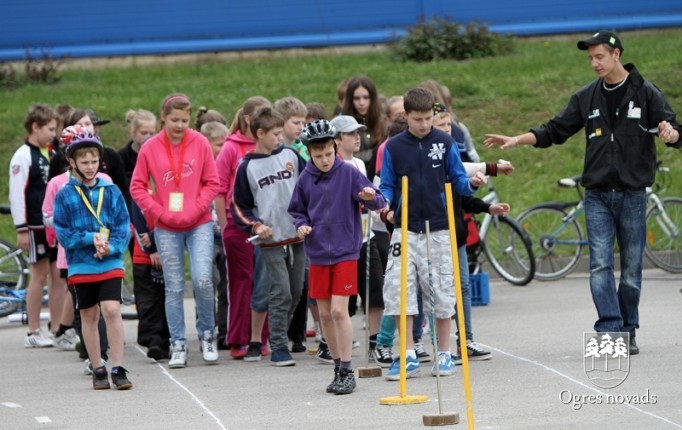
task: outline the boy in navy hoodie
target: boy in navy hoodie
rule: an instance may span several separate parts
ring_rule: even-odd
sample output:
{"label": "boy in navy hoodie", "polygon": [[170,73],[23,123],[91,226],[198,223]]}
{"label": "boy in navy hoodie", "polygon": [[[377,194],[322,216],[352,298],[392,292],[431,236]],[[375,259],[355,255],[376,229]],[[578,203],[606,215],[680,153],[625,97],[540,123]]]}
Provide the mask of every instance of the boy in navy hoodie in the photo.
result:
{"label": "boy in navy hoodie", "polygon": [[[431,92],[421,86],[410,90],[404,95],[404,106],[408,129],[391,138],[386,144],[383,157],[380,189],[390,203],[390,209],[386,214],[386,219],[395,224],[390,247],[389,259],[385,276],[384,291],[385,315],[400,316],[400,305],[401,243],[403,234],[407,234],[409,247],[407,274],[407,333],[412,333],[413,316],[417,314],[417,285],[422,289],[423,297],[430,297],[426,252],[425,221],[429,221],[432,247],[434,309],[428,300],[423,300],[425,314],[434,313],[440,351],[431,373],[436,376],[437,365],[441,375],[453,375],[455,367],[449,348],[451,318],[455,310],[455,300],[453,284],[453,273],[447,211],[445,203],[445,184],[452,183],[453,191],[460,195],[472,195],[485,181],[485,176],[479,171],[469,180],[462,164],[456,144],[451,136],[432,127],[434,98]],[[414,376],[420,372],[420,363],[416,356],[412,336],[407,336],[406,355],[406,377]],[[402,225],[400,212],[402,188],[401,179],[404,175],[408,177],[409,196],[408,225]],[[400,359],[395,358],[385,379],[400,380]]]}

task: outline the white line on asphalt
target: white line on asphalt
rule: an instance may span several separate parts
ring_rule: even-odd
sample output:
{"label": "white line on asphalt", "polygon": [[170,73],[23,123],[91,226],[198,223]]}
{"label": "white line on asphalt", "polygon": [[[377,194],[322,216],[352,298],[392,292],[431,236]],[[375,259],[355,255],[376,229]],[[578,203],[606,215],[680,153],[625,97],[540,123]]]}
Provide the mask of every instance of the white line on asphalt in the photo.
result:
{"label": "white line on asphalt", "polygon": [[[608,394],[599,390],[592,386],[586,384],[560,372],[553,368],[534,360],[518,356],[502,350],[492,347],[492,346],[479,343],[479,345],[509,357],[535,365],[553,373],[585,388],[593,391],[603,396]],[[622,403],[622,405],[629,407],[641,413],[663,421],[676,427],[682,429],[682,425],[678,424],[658,415],[645,411],[629,403]]]}
{"label": "white line on asphalt", "polygon": [[[183,390],[203,409],[207,412],[207,414],[213,418],[221,429],[228,430],[225,426],[220,420],[195,394],[176,379],[169,373],[165,367],[158,363],[156,364],[162,372],[166,376]],[[144,356],[146,357],[146,352],[141,349],[138,345],[134,345],[137,350]]]}
{"label": "white line on asphalt", "polygon": [[52,422],[50,418],[45,416],[38,416],[40,417],[35,417],[36,421],[39,423],[43,424],[50,423]]}
{"label": "white line on asphalt", "polygon": [[20,406],[22,405],[11,402],[2,402],[4,403],[0,403],[3,406],[10,408],[15,408],[22,407]]}

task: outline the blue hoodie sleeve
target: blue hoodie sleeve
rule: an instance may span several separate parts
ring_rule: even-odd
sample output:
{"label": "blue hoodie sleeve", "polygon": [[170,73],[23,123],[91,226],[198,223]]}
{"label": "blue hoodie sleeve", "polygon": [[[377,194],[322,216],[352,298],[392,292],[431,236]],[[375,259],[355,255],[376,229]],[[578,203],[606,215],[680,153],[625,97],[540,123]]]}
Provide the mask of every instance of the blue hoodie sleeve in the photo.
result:
{"label": "blue hoodie sleeve", "polygon": [[112,225],[108,226],[110,229],[109,240],[110,254],[118,253],[123,254],[127,249],[130,239],[130,219],[124,197],[120,190],[114,185],[101,188],[112,195],[112,204],[110,208],[112,215]]}
{"label": "blue hoodie sleeve", "polygon": [[[144,251],[151,254],[152,253],[157,252],[154,236],[148,226],[144,215],[138,205],[133,201],[131,201],[131,219],[134,226],[135,230],[136,239]],[[151,247],[145,247],[140,241],[140,234],[148,233],[151,243]]]}
{"label": "blue hoodie sleeve", "polygon": [[469,178],[468,178],[457,149],[457,143],[453,142],[448,152],[446,160],[448,177],[454,188],[457,193],[468,196],[474,194],[478,189],[471,186]]}
{"label": "blue hoodie sleeve", "polygon": [[394,196],[397,189],[398,189],[397,178],[393,167],[392,156],[387,145],[384,150],[381,172],[381,180],[379,188],[385,199],[389,205],[394,204]]}
{"label": "blue hoodie sleeve", "polygon": [[71,199],[78,201],[75,192],[71,189],[74,187],[65,186],[56,194],[54,205],[54,215],[53,220],[55,229],[59,243],[67,250],[82,248],[93,245],[94,237],[94,232],[84,230],[83,226],[79,224],[80,218],[76,215],[77,211],[72,209],[70,203]]}

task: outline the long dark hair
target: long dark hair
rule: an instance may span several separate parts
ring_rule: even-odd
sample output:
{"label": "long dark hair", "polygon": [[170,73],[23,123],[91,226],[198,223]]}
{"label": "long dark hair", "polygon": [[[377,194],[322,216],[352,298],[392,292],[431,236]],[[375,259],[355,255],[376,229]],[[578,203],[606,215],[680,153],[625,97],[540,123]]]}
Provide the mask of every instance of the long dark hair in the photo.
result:
{"label": "long dark hair", "polygon": [[[359,123],[363,124],[367,127],[369,134],[369,147],[374,149],[383,139],[385,134],[382,107],[374,82],[368,76],[356,76],[349,80],[342,108],[342,114],[353,116]],[[370,104],[368,112],[364,116],[357,112],[353,103],[354,92],[361,87],[367,89],[370,99]]]}

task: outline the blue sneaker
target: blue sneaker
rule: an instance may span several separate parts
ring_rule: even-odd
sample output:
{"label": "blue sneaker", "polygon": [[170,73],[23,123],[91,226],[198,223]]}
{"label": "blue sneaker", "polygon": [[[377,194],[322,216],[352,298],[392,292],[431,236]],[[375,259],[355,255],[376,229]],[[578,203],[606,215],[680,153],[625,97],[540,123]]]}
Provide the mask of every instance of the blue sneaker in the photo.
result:
{"label": "blue sneaker", "polygon": [[288,349],[280,349],[272,351],[271,356],[271,365],[279,367],[293,366],[296,364],[291,355]]}
{"label": "blue sneaker", "polygon": [[433,365],[431,372],[432,376],[436,376],[438,369],[441,376],[449,376],[454,374],[456,364],[452,357],[451,353],[446,352],[444,353],[439,353],[439,357],[438,362]]}
{"label": "blue sneaker", "polygon": [[[408,355],[406,362],[406,378],[410,378],[419,374],[420,370],[420,364],[419,360],[415,357],[409,357]],[[400,379],[400,357],[396,357],[393,361],[386,376],[386,380],[392,381],[396,381]]]}

